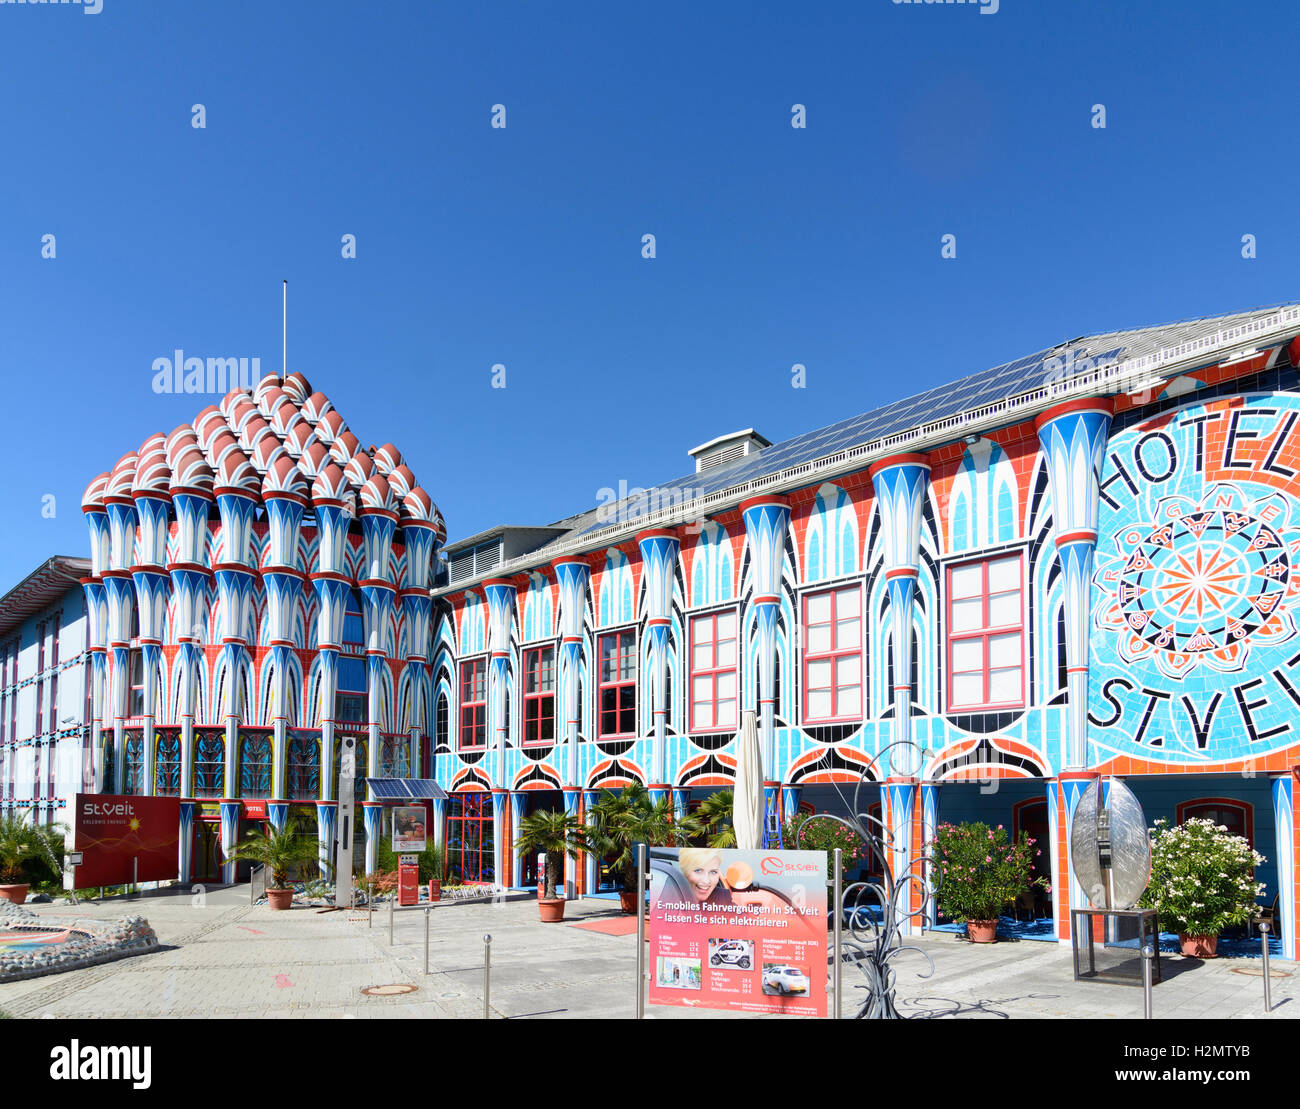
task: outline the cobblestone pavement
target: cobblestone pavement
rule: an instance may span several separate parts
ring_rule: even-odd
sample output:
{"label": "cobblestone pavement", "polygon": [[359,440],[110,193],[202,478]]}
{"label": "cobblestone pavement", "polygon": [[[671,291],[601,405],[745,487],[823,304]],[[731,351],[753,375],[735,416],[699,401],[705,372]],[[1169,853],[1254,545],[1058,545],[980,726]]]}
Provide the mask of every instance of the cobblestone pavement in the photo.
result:
{"label": "cobblestone pavement", "polygon": [[[365,912],[322,912],[300,907],[284,913],[247,905],[247,887],[208,891],[205,904],[194,905],[190,896],[162,896],[79,906],[37,905],[32,909],[47,917],[87,916],[102,919],[140,912],[153,924],[163,948],[156,953],[95,967],[0,986],[0,1009],[16,1017],[165,1018],[245,1017],[406,1018],[482,1018],[484,934],[492,934],[491,1013],[492,1017],[629,1018],[635,1014],[635,935],[612,936],[562,925],[541,925],[534,902],[437,904],[430,913],[430,972],[424,976],[424,910],[397,910],[394,916],[395,945],[389,946],[388,906],[378,908],[369,927]],[[1069,948],[1033,940],[976,947],[951,934],[934,933],[915,941],[935,961],[932,978],[917,977],[927,967],[923,956],[904,953],[897,962],[899,1009],[905,1016],[974,1018],[1029,1017],[1141,1018],[1141,988],[1073,981]],[[1264,1015],[1260,959],[1223,959],[1205,962],[1165,957],[1165,980],[1154,989],[1155,1017],[1285,1019],[1300,1016],[1297,964],[1273,959],[1273,1014]],[[590,900],[568,905],[568,922],[619,915],[608,901]],[[719,1015],[687,1009],[646,1007],[651,1019],[698,1019]],[[845,968],[845,1012],[848,1016],[861,996],[857,971]],[[366,987],[414,985],[415,991],[387,996],[364,996]]]}

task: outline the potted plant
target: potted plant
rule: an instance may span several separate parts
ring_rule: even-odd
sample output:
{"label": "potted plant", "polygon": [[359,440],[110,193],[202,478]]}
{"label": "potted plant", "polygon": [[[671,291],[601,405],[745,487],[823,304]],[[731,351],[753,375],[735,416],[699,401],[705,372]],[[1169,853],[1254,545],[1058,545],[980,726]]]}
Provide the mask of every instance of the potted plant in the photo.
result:
{"label": "potted plant", "polygon": [[610,859],[619,876],[621,907],[625,913],[636,913],[638,895],[643,895],[637,888],[637,846],[642,843],[648,846],[687,846],[704,832],[704,825],[693,816],[678,817],[668,797],[652,802],[648,789],[640,783],[633,783],[616,792],[605,789],[590,811],[591,825],[587,832],[590,849],[603,858]]}
{"label": "potted plant", "polygon": [[520,855],[544,851],[546,858],[543,891],[539,901],[539,914],[542,922],[558,922],[563,920],[565,901],[556,895],[556,887],[562,879],[564,855],[584,850],[587,846],[586,830],[575,814],[545,810],[534,813],[522,820],[515,843],[515,850]]}
{"label": "potted plant", "polygon": [[1231,835],[1225,827],[1207,819],[1193,818],[1178,826],[1168,826],[1166,819],[1157,820],[1151,830],[1152,860],[1151,879],[1139,905],[1156,909],[1161,927],[1179,934],[1182,954],[1198,958],[1215,958],[1219,933],[1228,927],[1247,923],[1256,914],[1256,899],[1265,888],[1254,880],[1253,869],[1265,861],[1242,837]]}
{"label": "potted plant", "polygon": [[294,890],[289,883],[289,873],[293,868],[317,863],[319,848],[317,840],[314,836],[301,835],[298,823],[293,821],[280,828],[269,824],[267,832],[251,831],[244,841],[233,846],[227,854],[227,860],[244,860],[264,865],[270,872],[267,893],[269,907],[275,911],[291,908]]}
{"label": "potted plant", "polygon": [[11,814],[0,819],[0,898],[19,904],[25,903],[30,884],[23,881],[26,863],[40,854],[39,832],[26,822],[26,815],[20,816]]}
{"label": "potted plant", "polygon": [[782,825],[782,843],[786,850],[823,850],[827,856],[827,875],[833,874],[834,849],[841,848],[841,873],[845,876],[851,875],[870,857],[871,849],[868,843],[854,830],[836,821],[815,818],[809,813],[796,813]]}
{"label": "potted plant", "polygon": [[966,924],[969,940],[978,943],[996,943],[997,920],[1003,909],[1020,894],[1039,884],[1050,892],[1050,887],[1041,879],[1031,879],[1030,869],[1035,840],[1023,836],[1018,843],[1011,842],[1002,824],[991,830],[985,823],[956,824],[943,823],[938,828],[931,852],[932,880],[937,889],[937,904],[941,915]]}

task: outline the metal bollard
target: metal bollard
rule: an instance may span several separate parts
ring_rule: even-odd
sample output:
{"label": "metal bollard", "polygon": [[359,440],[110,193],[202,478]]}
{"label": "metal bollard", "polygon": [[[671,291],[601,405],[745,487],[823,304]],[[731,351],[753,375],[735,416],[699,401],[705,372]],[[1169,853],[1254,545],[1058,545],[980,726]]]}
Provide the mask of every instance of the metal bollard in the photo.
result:
{"label": "metal bollard", "polygon": [[1267,922],[1260,922],[1259,927],[1262,939],[1262,953],[1265,1013],[1271,1013],[1271,989],[1270,966],[1269,937],[1270,927]]}
{"label": "metal bollard", "polygon": [[492,938],[490,934],[484,935],[485,951],[484,980],[484,1019],[490,1019],[490,984],[491,950]]}
{"label": "metal bollard", "polygon": [[373,897],[372,886],[368,882],[367,887],[367,928],[373,928]]}
{"label": "metal bollard", "polygon": [[390,908],[389,919],[389,943],[390,947],[394,945],[394,928],[395,906],[395,898],[391,898],[389,904]]}
{"label": "metal bollard", "polygon": [[424,911],[425,924],[424,943],[424,975],[429,975],[429,946],[431,909],[426,907]]}
{"label": "metal bollard", "polygon": [[1143,985],[1144,1005],[1144,1019],[1152,1020],[1152,965],[1155,954],[1154,945],[1148,944],[1142,948]]}

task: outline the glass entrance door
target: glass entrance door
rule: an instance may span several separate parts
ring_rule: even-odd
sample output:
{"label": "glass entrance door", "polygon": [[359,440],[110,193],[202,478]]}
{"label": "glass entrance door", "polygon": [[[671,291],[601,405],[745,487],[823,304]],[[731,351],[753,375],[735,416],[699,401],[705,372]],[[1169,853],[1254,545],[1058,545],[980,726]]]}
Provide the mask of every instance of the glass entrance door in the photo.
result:
{"label": "glass entrance door", "polygon": [[469,883],[493,883],[495,879],[493,856],[494,836],[491,795],[485,792],[452,795],[449,799],[447,827],[447,864],[449,875],[459,877],[461,881]]}

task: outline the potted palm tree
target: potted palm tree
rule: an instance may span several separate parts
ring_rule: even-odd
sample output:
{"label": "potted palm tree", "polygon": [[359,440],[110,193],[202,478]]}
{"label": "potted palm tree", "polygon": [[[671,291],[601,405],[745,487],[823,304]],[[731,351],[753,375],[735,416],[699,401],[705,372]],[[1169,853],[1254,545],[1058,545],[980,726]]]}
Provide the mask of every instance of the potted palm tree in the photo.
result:
{"label": "potted palm tree", "polygon": [[708,846],[712,848],[725,849],[735,849],[736,839],[733,823],[734,799],[733,791],[729,789],[717,790],[704,800],[693,815],[700,823],[708,835]]}
{"label": "potted palm tree", "polygon": [[590,810],[591,824],[587,833],[591,851],[609,860],[619,875],[621,907],[625,913],[637,912],[637,846],[643,842],[648,846],[685,846],[704,832],[704,825],[693,816],[677,817],[669,798],[652,801],[649,790],[641,783],[633,783],[616,792],[606,789]]}
{"label": "potted palm tree", "polygon": [[39,833],[27,823],[25,817],[11,814],[0,820],[0,898],[19,904],[24,904],[30,885],[23,881],[25,862],[38,856],[41,850],[37,838]]}
{"label": "potted palm tree", "polygon": [[271,878],[267,887],[268,906],[274,911],[291,908],[294,890],[289,883],[289,872],[294,868],[317,863],[319,847],[315,837],[301,835],[298,822],[289,822],[282,829],[270,824],[266,832],[252,831],[244,841],[235,845],[227,854],[228,860],[243,860],[261,864],[269,870]]}
{"label": "potted palm tree", "polygon": [[558,922],[563,920],[565,900],[556,896],[556,887],[562,879],[564,855],[585,850],[588,846],[586,829],[576,816],[570,813],[546,810],[537,812],[522,820],[515,845],[516,852],[521,855],[544,851],[546,857],[543,892],[538,904],[541,922]]}

